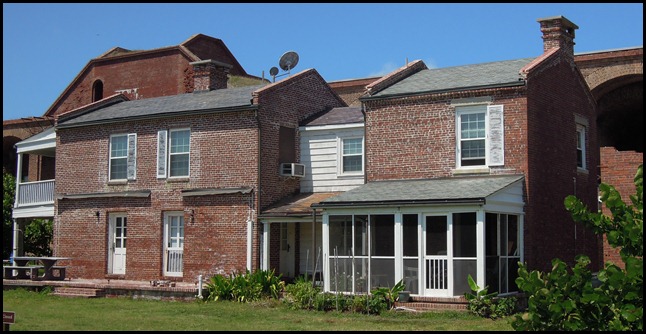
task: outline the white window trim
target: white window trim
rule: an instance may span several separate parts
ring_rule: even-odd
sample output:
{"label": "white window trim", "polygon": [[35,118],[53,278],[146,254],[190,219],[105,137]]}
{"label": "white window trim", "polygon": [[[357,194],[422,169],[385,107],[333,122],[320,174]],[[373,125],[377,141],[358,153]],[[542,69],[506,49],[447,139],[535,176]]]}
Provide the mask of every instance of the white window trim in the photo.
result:
{"label": "white window trim", "polygon": [[[169,179],[177,179],[186,178],[190,177],[190,164],[191,158],[190,154],[191,148],[191,128],[178,128],[176,129],[171,129],[168,131],[167,146],[167,159],[166,163],[167,169],[167,175]],[[189,131],[189,149],[187,153],[171,153],[171,149],[172,135],[174,132],[178,132],[181,131]],[[184,155],[184,154],[188,155],[188,171],[187,175],[173,176],[171,174],[171,155],[179,155]]]}
{"label": "white window trim", "polygon": [[[455,120],[456,124],[456,145],[455,149],[456,157],[456,168],[464,170],[468,169],[471,170],[478,169],[482,169],[487,167],[488,157],[488,137],[487,135],[489,130],[488,113],[485,105],[483,105],[485,111],[479,110],[461,110],[456,108],[456,116]],[[485,135],[484,139],[485,143],[485,154],[484,158],[485,162],[483,165],[466,166],[462,166],[461,161],[461,141],[462,143],[461,134],[461,116],[468,114],[479,114],[484,112],[485,126]]]}
{"label": "white window trim", "polygon": [[[363,175],[365,170],[365,138],[362,136],[354,136],[350,137],[337,137],[337,158],[338,156],[337,165],[337,176],[352,176]],[[344,159],[343,148],[344,141],[349,139],[361,139],[362,150],[360,156],[361,154],[361,171],[352,171],[344,172],[343,157]],[[348,155],[349,156],[355,156],[358,154]]]}
{"label": "white window trim", "polygon": [[[576,124],[577,147],[576,148],[577,152],[581,149],[582,155],[582,166],[579,166],[577,160],[577,169],[583,171],[587,171],[587,164],[586,160],[587,156],[586,152],[587,144],[586,146],[587,134],[587,129],[585,125],[581,124]],[[581,148],[578,144],[580,138]]]}
{"label": "white window trim", "polygon": [[[114,134],[110,135],[109,142],[109,149],[108,172],[108,181],[120,181],[127,180],[127,172],[129,143],[128,138],[128,133],[123,133],[121,134]],[[112,159],[125,159],[126,163],[126,178],[112,179]],[[112,151],[113,139],[118,137],[125,137],[126,143],[126,154],[121,157],[112,157]]]}

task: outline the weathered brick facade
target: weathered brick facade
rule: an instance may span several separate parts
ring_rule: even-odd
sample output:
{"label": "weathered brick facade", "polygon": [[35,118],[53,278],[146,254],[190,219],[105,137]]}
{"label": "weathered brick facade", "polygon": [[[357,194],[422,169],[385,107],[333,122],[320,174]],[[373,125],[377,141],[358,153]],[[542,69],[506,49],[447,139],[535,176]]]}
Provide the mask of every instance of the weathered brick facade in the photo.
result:
{"label": "weathered brick facade", "polygon": [[456,157],[455,108],[451,106],[451,100],[461,98],[492,97],[492,103],[504,105],[504,146],[505,164],[500,167],[491,167],[490,174],[521,173],[525,175],[525,260],[531,268],[549,271],[552,259],[558,257],[571,262],[577,254],[584,253],[589,255],[596,266],[599,262],[598,238],[581,225],[573,223],[563,204],[564,197],[574,193],[589,205],[596,205],[597,194],[596,190],[599,159],[599,153],[594,149],[587,149],[587,171],[577,171],[576,152],[576,119],[584,119],[587,124],[587,148],[596,148],[595,105],[584,81],[567,52],[556,52],[531,69],[527,75],[527,84],[523,87],[456,91],[449,93],[423,94],[407,97],[365,101],[366,117],[366,161],[367,181],[406,179],[419,179],[455,176]]}
{"label": "weathered brick facade", "polygon": [[[247,220],[255,221],[258,209],[298,190],[299,180],[280,176],[278,172],[278,126],[297,127],[299,121],[327,108],[344,105],[343,101],[332,92],[316,71],[308,70],[282,81],[257,90],[253,97],[258,110],[179,116],[115,123],[107,125],[60,129],[57,138],[57,195],[122,193],[128,191],[151,191],[150,197],[68,198],[56,200],[55,237],[55,254],[74,258],[67,276],[87,278],[122,278],[134,280],[151,280],[163,277],[163,213],[170,211],[183,211],[185,220],[183,280],[191,282],[201,274],[207,277],[217,274],[244,272],[247,264]],[[177,128],[191,128],[190,177],[177,180],[156,178],[157,130]],[[137,133],[137,180],[113,184],[109,182],[108,169],[110,134]],[[128,220],[127,270],[124,276],[107,274],[108,218],[110,213],[126,213]],[[212,188],[241,188],[253,188],[251,193],[192,196],[182,196],[182,190]],[[254,222],[253,237],[253,267],[257,269],[260,227]]]}

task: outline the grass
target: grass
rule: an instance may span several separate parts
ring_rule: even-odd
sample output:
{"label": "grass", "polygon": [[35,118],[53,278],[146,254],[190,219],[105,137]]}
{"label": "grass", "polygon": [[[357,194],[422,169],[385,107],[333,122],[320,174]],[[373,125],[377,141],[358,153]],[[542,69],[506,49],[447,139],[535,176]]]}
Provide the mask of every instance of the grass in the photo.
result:
{"label": "grass", "polygon": [[327,331],[332,330],[375,331],[513,331],[507,319],[492,320],[481,318],[465,312],[451,311],[413,313],[396,311],[389,311],[378,316],[349,313],[291,310],[279,301],[271,300],[246,304],[226,301],[206,303],[199,301],[166,301],[145,299],[117,298],[95,298],[91,299],[62,297],[27,290],[20,288],[3,291],[3,310],[15,312],[15,323],[10,326],[10,331],[134,331],[141,330],[180,331],[249,331],[253,330],[278,331]]}

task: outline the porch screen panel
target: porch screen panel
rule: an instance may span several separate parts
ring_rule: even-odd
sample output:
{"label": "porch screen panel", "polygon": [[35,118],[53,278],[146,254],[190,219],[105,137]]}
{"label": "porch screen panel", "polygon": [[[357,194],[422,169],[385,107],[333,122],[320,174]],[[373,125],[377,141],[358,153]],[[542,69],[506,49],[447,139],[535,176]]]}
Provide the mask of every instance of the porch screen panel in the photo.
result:
{"label": "porch screen panel", "polygon": [[354,256],[368,256],[368,215],[354,215]]}
{"label": "porch screen panel", "polygon": [[349,256],[353,254],[351,253],[352,247],[352,216],[348,215],[340,215],[336,216],[330,216],[329,221],[329,243],[330,255],[345,256]]}
{"label": "porch screen panel", "polygon": [[394,215],[370,215],[371,253],[372,256],[394,256]]}
{"label": "porch screen panel", "polygon": [[331,290],[339,292],[352,292],[352,282],[353,278],[352,273],[352,259],[347,257],[342,258],[334,255],[334,250],[332,250],[332,256],[330,259],[330,286]]}
{"label": "porch screen panel", "polygon": [[467,213],[454,213],[453,216],[453,281],[453,295],[462,295],[467,292],[471,292],[468,282],[468,275],[471,275],[474,280],[477,280],[476,255],[476,212],[469,212]]}
{"label": "porch screen panel", "polygon": [[490,292],[499,292],[499,277],[500,279],[498,248],[498,214],[486,213],[485,218],[485,244],[486,264],[485,273],[486,275],[485,280]]}
{"label": "porch screen panel", "polygon": [[390,259],[371,258],[370,263],[371,280],[370,288],[371,290],[380,287],[387,287],[391,288],[395,285],[394,268],[394,258]]}
{"label": "porch screen panel", "polygon": [[406,290],[411,292],[413,294],[419,294],[419,270],[418,225],[418,214],[404,214],[402,224],[403,230],[402,234],[403,252],[403,278]]}

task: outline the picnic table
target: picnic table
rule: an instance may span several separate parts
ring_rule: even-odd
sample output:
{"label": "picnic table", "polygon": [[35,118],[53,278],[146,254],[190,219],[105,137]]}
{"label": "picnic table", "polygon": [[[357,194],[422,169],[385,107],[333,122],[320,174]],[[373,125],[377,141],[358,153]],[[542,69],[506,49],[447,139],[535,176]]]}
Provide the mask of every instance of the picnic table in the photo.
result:
{"label": "picnic table", "polygon": [[[66,257],[56,257],[34,256],[18,256],[13,258],[15,265],[4,266],[4,277],[7,278],[28,279],[37,280],[64,280],[66,268],[65,266],[56,266],[56,262],[63,260],[69,260],[72,258]],[[28,265],[29,261],[39,262],[41,265]],[[38,270],[43,269],[43,275],[38,275]],[[14,270],[17,273],[14,275]]]}

